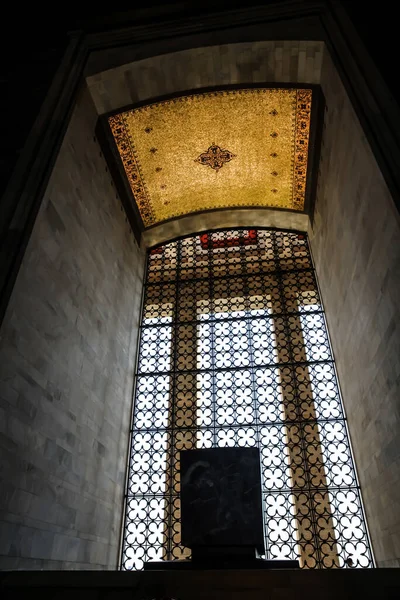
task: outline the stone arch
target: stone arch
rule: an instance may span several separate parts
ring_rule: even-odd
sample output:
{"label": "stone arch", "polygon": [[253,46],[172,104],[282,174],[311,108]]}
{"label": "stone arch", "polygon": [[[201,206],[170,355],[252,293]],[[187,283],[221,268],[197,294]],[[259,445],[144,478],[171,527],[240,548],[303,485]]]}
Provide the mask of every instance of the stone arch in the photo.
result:
{"label": "stone arch", "polygon": [[234,228],[239,227],[253,226],[256,222],[258,226],[300,231],[308,231],[309,219],[308,215],[291,211],[267,209],[260,209],[239,209],[211,211],[188,215],[159,224],[144,231],[142,235],[142,246],[147,247],[152,247],[174,239],[201,231],[230,227]]}
{"label": "stone arch", "polygon": [[118,66],[87,77],[86,81],[98,113],[101,114],[156,97],[205,87],[266,82],[316,84],[320,84],[324,47],[324,41],[313,41],[280,40],[237,43],[193,48],[151,57]]}

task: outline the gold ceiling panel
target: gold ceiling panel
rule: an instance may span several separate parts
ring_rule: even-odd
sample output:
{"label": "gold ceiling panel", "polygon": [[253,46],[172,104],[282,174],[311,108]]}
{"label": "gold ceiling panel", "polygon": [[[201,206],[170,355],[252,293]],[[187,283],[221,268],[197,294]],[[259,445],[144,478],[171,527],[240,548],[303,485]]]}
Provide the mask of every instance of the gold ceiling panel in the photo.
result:
{"label": "gold ceiling panel", "polygon": [[145,227],[176,217],[199,211],[235,207],[267,207],[304,211],[312,94],[310,89],[257,88],[200,93],[159,102],[113,115],[108,120],[129,182]]}

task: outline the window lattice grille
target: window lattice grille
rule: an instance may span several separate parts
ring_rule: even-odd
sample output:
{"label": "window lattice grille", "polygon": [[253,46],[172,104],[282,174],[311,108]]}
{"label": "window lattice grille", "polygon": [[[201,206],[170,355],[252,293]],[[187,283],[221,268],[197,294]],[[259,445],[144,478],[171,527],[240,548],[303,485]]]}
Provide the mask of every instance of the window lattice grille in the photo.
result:
{"label": "window lattice grille", "polygon": [[190,556],[190,551],[180,545],[179,452],[183,449],[223,446],[259,446],[261,455],[262,483],[265,523],[266,558],[299,559],[304,568],[371,567],[372,558],[338,385],[321,302],[305,234],[253,229],[203,234],[185,238],[150,251],[145,288],[136,384],[122,559],[122,569],[141,569],[145,561],[182,559]]}

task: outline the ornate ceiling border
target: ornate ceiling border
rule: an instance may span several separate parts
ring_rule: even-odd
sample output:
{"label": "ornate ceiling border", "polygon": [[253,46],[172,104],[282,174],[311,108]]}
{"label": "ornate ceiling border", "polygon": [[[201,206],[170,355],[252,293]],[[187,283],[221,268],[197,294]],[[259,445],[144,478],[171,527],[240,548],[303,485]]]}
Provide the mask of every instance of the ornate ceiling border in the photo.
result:
{"label": "ornate ceiling border", "polygon": [[[172,94],[137,103],[99,117],[96,132],[109,168],[125,206],[134,220],[134,228],[139,238],[143,231],[174,219],[184,218],[189,214],[195,214],[217,210],[260,208],[260,206],[244,206],[207,208],[203,211],[184,213],[161,221],[155,222],[151,206],[148,201],[148,194],[135,153],[131,152],[131,143],[124,126],[121,114],[133,109],[145,108],[150,105],[190,96],[234,90],[293,89],[304,91],[304,95],[298,94],[296,98],[296,113],[301,116],[296,121],[295,148],[293,158],[293,171],[296,183],[296,189],[293,198],[293,208],[283,208],[275,206],[261,208],[265,210],[287,210],[291,212],[306,213],[312,219],[316,188],[316,174],[318,170],[324,106],[324,99],[319,85],[311,84],[303,85],[297,84],[267,83],[240,84],[196,89]],[[303,123],[307,121],[309,125],[309,135],[305,145]],[[140,202],[141,208],[146,211],[147,222],[143,222],[136,201]],[[121,157],[116,141],[115,135],[125,149],[125,154]],[[312,95],[312,108],[308,97],[310,91]]]}
{"label": "ornate ceiling border", "polygon": [[[110,142],[115,144],[119,155],[144,227],[158,224],[164,220],[157,219],[150,193],[144,177],[139,155],[132,140],[127,123],[135,109],[121,111],[108,117],[108,122],[113,138]],[[293,141],[293,154],[291,158],[292,183],[291,200],[292,209],[303,212],[305,207],[308,156],[309,156],[309,141],[313,94],[312,88],[299,88],[293,83],[293,89],[296,93],[294,102]],[[213,100],[217,95],[222,96],[235,93],[251,95],[264,92],[270,89],[275,93],[291,89],[278,86],[254,86],[250,88],[236,88],[220,90],[216,88],[211,92],[204,92],[200,90],[195,94],[182,94],[173,99],[153,101],[135,110],[151,110],[153,106],[157,109],[165,105],[169,106],[177,101],[186,102],[201,101],[206,98]],[[210,166],[216,170],[222,168],[224,162],[229,162],[235,155],[216,146],[212,146],[195,161]],[[210,150],[219,151],[217,164],[210,164]],[[194,211],[176,211],[172,218],[178,218]],[[276,208],[273,204],[269,207],[266,205],[262,208]],[[273,131],[272,137],[278,135]],[[204,209],[212,210],[211,206]],[[214,208],[221,209],[221,205]],[[272,192],[278,191],[273,188]],[[277,156],[275,152],[272,156]],[[234,207],[240,208],[240,205]]]}

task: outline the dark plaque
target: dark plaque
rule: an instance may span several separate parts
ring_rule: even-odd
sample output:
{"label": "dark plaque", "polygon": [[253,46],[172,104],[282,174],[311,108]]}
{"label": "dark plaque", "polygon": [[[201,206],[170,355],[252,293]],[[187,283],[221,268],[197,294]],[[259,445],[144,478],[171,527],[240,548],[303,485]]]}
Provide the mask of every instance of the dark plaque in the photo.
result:
{"label": "dark plaque", "polygon": [[264,554],[264,546],[260,462],[259,450],[255,448],[215,448],[183,451],[180,455],[181,491],[181,521],[183,545],[192,549],[193,559],[196,555],[225,554],[234,555],[255,554],[256,549],[260,554]]}

